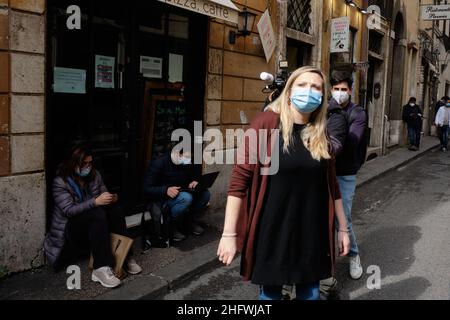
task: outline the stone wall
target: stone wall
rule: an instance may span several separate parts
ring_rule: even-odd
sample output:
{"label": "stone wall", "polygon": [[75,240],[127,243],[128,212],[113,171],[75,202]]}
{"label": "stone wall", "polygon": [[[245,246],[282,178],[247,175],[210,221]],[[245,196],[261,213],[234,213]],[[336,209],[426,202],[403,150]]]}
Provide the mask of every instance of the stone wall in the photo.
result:
{"label": "stone wall", "polygon": [[45,0],[0,0],[0,220],[0,267],[6,268],[11,272],[17,272],[39,266],[43,264],[42,245],[45,230],[45,188],[44,157],[45,147],[44,130],[45,108]]}
{"label": "stone wall", "polygon": [[[259,79],[260,73],[264,71],[274,73],[277,59],[277,55],[275,51],[271,60],[267,63],[257,29],[257,23],[266,9],[266,1],[250,0],[238,0],[233,2],[241,9],[246,4],[249,11],[257,14],[251,35],[244,37],[237,37],[235,44],[229,44],[229,31],[237,31],[236,26],[220,20],[211,19],[209,25],[208,56],[208,72],[207,79],[204,124],[205,129],[213,128],[220,129],[224,135],[227,129],[245,128],[258,112],[262,109],[266,96],[261,92],[265,83]],[[205,166],[204,172],[220,170],[221,173],[211,191],[212,197],[209,208],[213,211],[222,210],[226,201],[226,191],[231,170],[231,165],[221,165],[219,166]],[[277,34],[277,2],[273,2],[270,11],[271,18],[275,34]],[[234,142],[228,144],[224,141],[225,148],[235,148]]]}

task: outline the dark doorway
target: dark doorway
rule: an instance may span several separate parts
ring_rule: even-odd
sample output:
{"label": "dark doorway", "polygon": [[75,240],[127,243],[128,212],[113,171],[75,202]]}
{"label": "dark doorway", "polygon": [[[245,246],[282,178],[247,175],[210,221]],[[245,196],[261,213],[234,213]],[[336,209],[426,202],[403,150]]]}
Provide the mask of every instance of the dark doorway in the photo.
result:
{"label": "dark doorway", "polygon": [[[163,96],[168,95],[167,86],[170,72],[169,55],[175,55],[178,59],[182,56],[183,66],[176,84],[184,84],[183,95],[186,102],[187,123],[197,119],[201,120],[203,115],[206,50],[207,17],[170,6],[155,0],[147,1],[133,1],[119,3],[103,0],[88,1],[48,0],[47,64],[46,157],[48,208],[52,205],[51,184],[66,149],[75,142],[87,142],[93,147],[95,167],[100,171],[109,190],[118,194],[129,215],[143,210],[142,180],[146,164],[141,152],[153,141],[144,140],[143,127],[153,119],[144,118],[144,88],[146,82],[152,81],[161,87],[160,92]],[[85,93],[60,92],[53,87],[55,67],[85,71]],[[69,30],[66,26],[68,5],[80,6],[82,14],[82,30]],[[160,58],[162,62],[161,75],[156,78],[146,78],[152,70],[141,69],[141,56]],[[100,84],[98,75],[100,55],[106,57],[114,67],[104,78],[112,77],[110,84]],[[185,29],[181,23],[187,23],[189,27]]]}
{"label": "dark doorway", "polygon": [[286,55],[288,60],[289,72],[292,72],[299,68],[303,66],[309,65],[311,64],[312,46],[306,43],[287,38],[287,51]]}
{"label": "dark doorway", "polygon": [[401,120],[401,115],[403,104],[403,91],[404,85],[403,81],[404,75],[404,65],[403,61],[406,61],[406,48],[399,41],[405,38],[403,17],[401,13],[398,13],[395,22],[395,38],[393,47],[392,73],[391,90],[391,94],[389,116],[390,120]]}

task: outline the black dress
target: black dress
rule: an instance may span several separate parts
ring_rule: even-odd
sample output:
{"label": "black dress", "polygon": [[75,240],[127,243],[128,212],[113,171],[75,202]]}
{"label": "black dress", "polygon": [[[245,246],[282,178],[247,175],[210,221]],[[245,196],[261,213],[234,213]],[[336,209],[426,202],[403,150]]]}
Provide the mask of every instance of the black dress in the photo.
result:
{"label": "black dress", "polygon": [[328,193],[326,167],[326,160],[318,161],[314,160],[308,150],[304,146],[299,134],[306,127],[301,125],[294,125],[294,140],[289,153],[283,153],[283,140],[280,134],[280,164],[278,173],[270,177],[264,200],[264,206],[256,237],[254,263],[252,275],[252,283],[260,285],[270,285],[303,284],[316,282],[331,276],[331,258],[329,254],[328,217]]}

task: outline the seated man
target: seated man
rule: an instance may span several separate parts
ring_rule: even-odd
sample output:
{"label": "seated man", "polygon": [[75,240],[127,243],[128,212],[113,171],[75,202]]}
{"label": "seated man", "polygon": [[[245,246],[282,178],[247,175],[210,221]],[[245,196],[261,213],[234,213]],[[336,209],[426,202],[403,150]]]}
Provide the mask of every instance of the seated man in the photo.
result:
{"label": "seated man", "polygon": [[[171,211],[171,216],[175,223],[175,227],[173,235],[173,240],[177,242],[185,239],[186,237],[181,231],[182,227],[187,227],[194,235],[201,235],[204,231],[202,227],[196,222],[200,214],[206,207],[210,198],[210,194],[208,190],[196,190],[198,183],[194,177],[194,166],[192,165],[190,153],[185,152],[173,151],[153,161],[149,167],[144,180],[144,191],[151,201],[157,201],[168,206]],[[188,227],[182,224],[185,220],[190,220]],[[189,208],[190,215],[189,219],[184,219]],[[192,189],[188,191],[184,190]]]}

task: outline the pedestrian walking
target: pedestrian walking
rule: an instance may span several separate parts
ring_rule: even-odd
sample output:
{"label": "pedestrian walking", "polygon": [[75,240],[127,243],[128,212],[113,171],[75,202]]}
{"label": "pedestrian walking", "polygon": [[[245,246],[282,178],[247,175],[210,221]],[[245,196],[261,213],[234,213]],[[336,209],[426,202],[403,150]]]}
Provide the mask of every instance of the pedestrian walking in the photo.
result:
{"label": "pedestrian walking", "polygon": [[416,100],[417,101],[415,97],[410,97],[408,104],[403,107],[403,112],[402,117],[403,121],[407,124],[408,136],[409,150],[414,151],[418,151],[420,147],[421,133],[422,122],[423,112],[420,106],[416,104]]}
{"label": "pedestrian walking", "polygon": [[447,152],[448,146],[448,142],[450,130],[449,128],[450,122],[450,99],[448,99],[445,106],[442,106],[439,110],[436,116],[435,123],[437,127],[441,133],[441,149],[443,152]]}
{"label": "pedestrian walking", "polygon": [[[258,141],[269,141],[264,145],[257,146],[243,143],[239,148],[237,157],[245,160],[235,165],[232,173],[228,194],[224,230],[217,252],[220,261],[227,265],[231,264],[237,251],[241,251],[241,272],[243,279],[260,286],[260,300],[274,300],[282,298],[282,286],[296,284],[296,299],[319,299],[319,281],[334,274],[335,255],[334,244],[335,229],[334,220],[336,215],[339,224],[338,233],[339,254],[344,257],[349,251],[349,235],[338,184],[336,180],[334,160],[326,133],[326,107],[323,101],[326,83],[320,70],[312,67],[304,67],[295,71],[289,79],[279,99],[272,103],[268,111],[260,114],[255,118],[247,132],[250,136],[252,130],[257,136],[263,133],[267,139],[258,138]],[[274,162],[274,153],[278,151],[279,157],[278,171],[272,176],[263,175],[261,170],[268,166],[267,162],[257,162],[253,165],[250,159],[260,159],[261,150],[268,150]],[[279,137],[273,145],[269,142],[279,131]]]}
{"label": "pedestrian walking", "polygon": [[343,71],[338,71],[333,73],[331,79],[332,91],[331,89],[332,97],[328,106],[329,118],[327,125],[328,131],[331,137],[336,155],[336,173],[341,192],[345,215],[350,237],[349,268],[350,277],[356,280],[362,276],[363,270],[361,262],[360,254],[352,222],[352,207],[356,186],[356,180],[357,174],[366,159],[367,145],[367,115],[364,109],[351,101],[353,80],[351,73]]}

